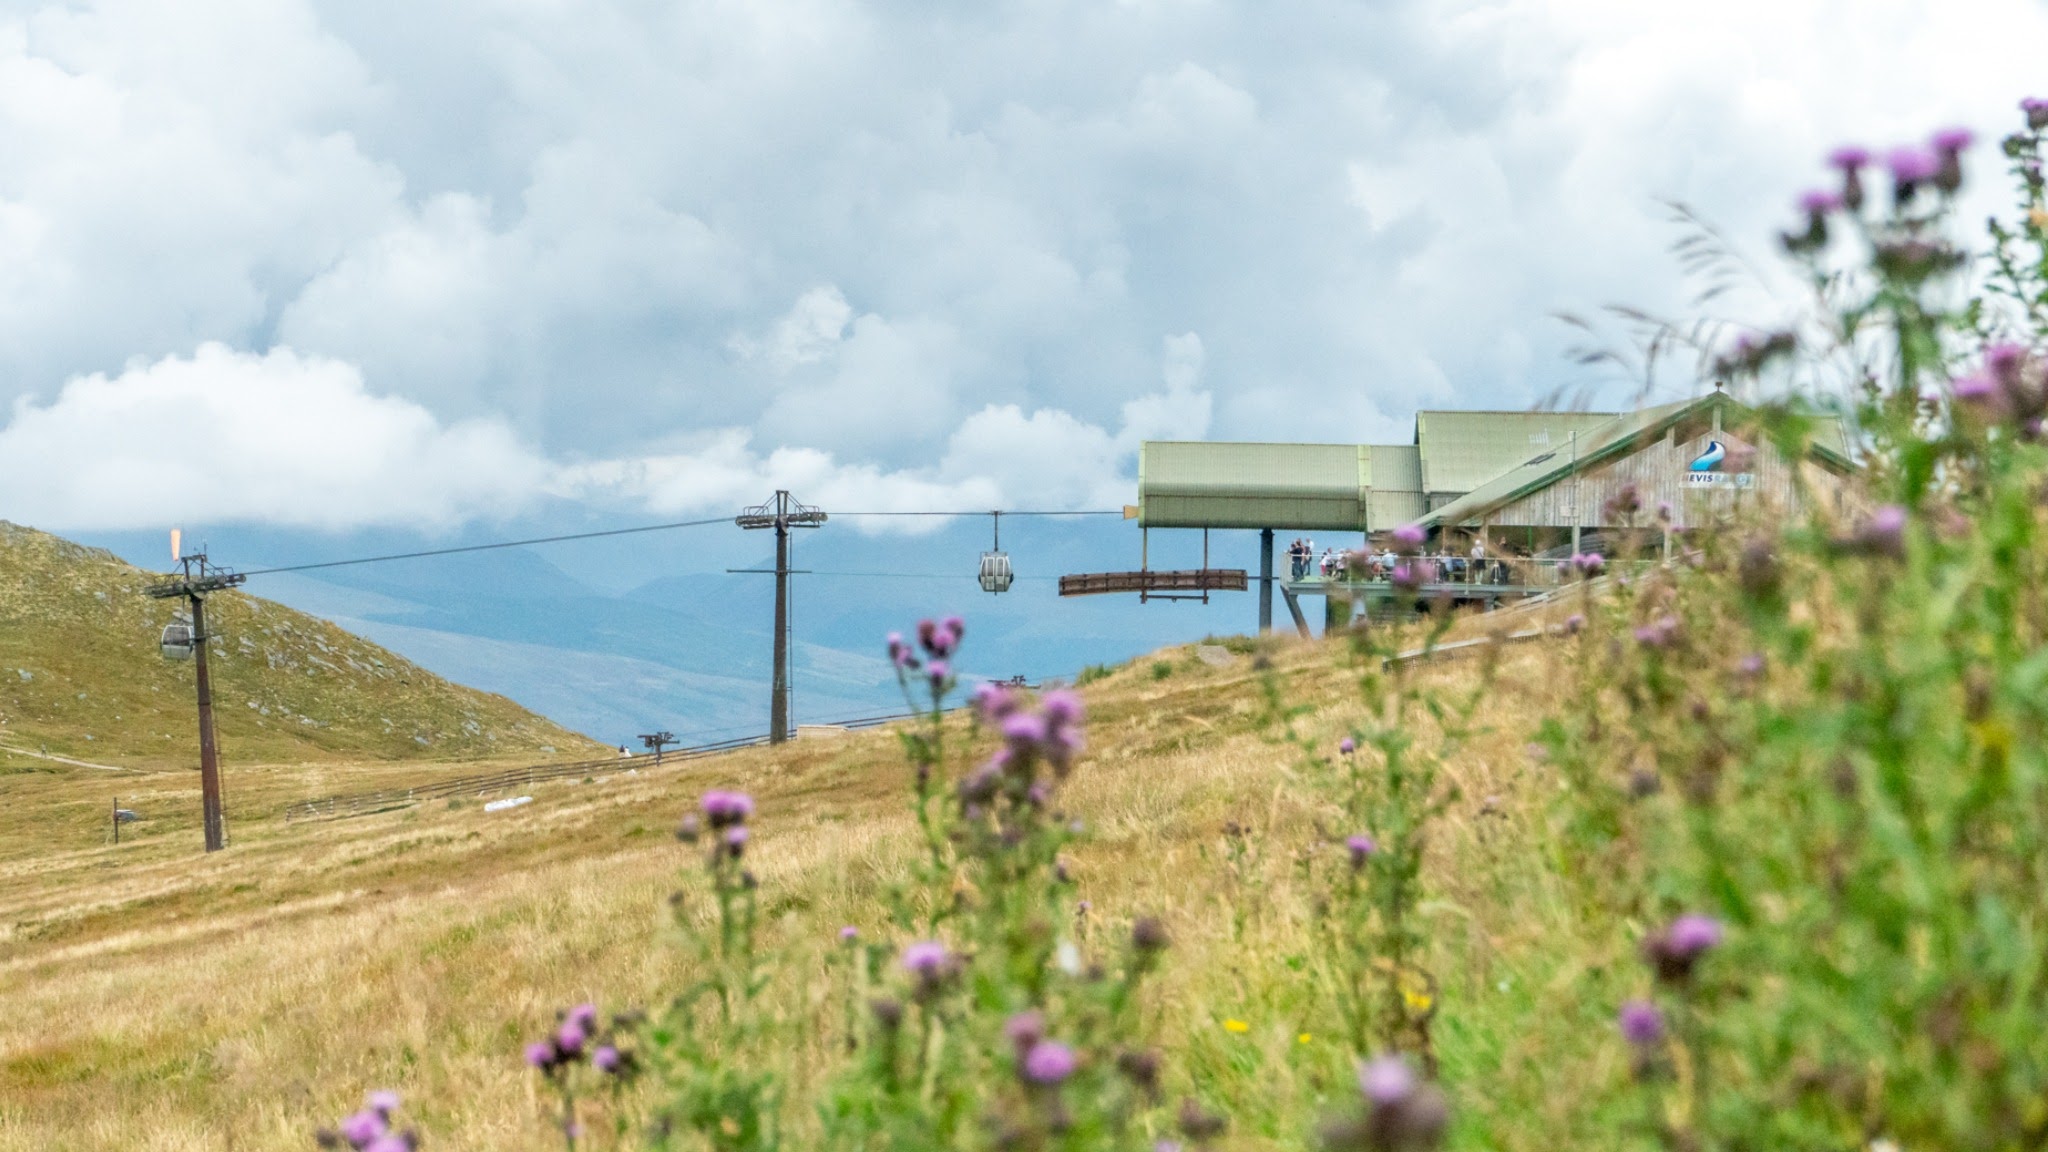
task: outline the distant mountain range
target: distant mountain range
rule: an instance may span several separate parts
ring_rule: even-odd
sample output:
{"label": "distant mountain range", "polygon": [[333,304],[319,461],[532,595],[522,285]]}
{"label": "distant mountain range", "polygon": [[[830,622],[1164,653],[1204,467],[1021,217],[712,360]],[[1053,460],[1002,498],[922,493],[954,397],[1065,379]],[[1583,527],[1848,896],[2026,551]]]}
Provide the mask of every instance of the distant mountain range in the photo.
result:
{"label": "distant mountain range", "polygon": [[[694,743],[767,730],[773,578],[723,570],[772,568],[765,534],[716,528],[261,576],[249,588],[382,644],[446,678],[510,697],[571,729],[616,746],[663,727]],[[919,617],[959,613],[970,622],[961,671],[986,677],[1070,678],[1090,663],[1116,663],[1168,643],[1253,629],[1257,609],[1249,594],[1219,594],[1213,603],[1138,604],[1134,597],[1058,598],[1055,579],[1064,572],[1137,568],[1140,556],[1138,528],[1112,517],[1081,519],[1004,518],[1003,539],[1020,577],[1009,594],[988,595],[974,581],[979,553],[990,546],[987,517],[964,517],[924,536],[868,535],[845,519],[797,536],[794,605],[794,709],[800,723],[826,722],[901,710],[903,700],[881,650],[886,632],[911,628]],[[213,530],[210,550],[216,560],[252,569],[468,543],[467,537],[440,542],[388,535],[332,538],[312,534]],[[1154,567],[1198,567],[1198,533],[1155,533],[1151,550]],[[1250,533],[1217,534],[1212,561],[1218,566],[1256,567],[1256,537]],[[161,539],[137,534],[96,540],[145,559],[163,551]],[[499,526],[504,536],[538,535],[565,529],[552,524]]]}

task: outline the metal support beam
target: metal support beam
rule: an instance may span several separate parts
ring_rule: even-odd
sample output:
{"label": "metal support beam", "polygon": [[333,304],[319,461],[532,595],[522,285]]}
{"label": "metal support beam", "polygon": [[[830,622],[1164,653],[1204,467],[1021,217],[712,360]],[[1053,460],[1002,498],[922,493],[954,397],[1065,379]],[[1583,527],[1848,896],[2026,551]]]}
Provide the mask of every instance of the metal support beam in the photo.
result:
{"label": "metal support beam", "polygon": [[790,548],[789,527],[785,519],[778,518],[775,526],[776,542],[775,602],[774,609],[773,684],[770,725],[770,743],[777,744],[788,741],[790,733],[790,644],[789,589]]}
{"label": "metal support beam", "polygon": [[1304,639],[1311,639],[1312,635],[1296,594],[1283,583],[1281,590],[1290,613],[1292,616],[1299,634]]}
{"label": "metal support beam", "polygon": [[211,695],[208,656],[210,637],[206,627],[204,599],[196,594],[189,597],[194,633],[198,718],[200,743],[202,800],[205,849],[209,853],[225,847],[224,819],[217,748]]}
{"label": "metal support beam", "polygon": [[1274,529],[1261,529],[1261,553],[1259,615],[1259,631],[1261,635],[1270,634],[1272,630],[1274,575]]}

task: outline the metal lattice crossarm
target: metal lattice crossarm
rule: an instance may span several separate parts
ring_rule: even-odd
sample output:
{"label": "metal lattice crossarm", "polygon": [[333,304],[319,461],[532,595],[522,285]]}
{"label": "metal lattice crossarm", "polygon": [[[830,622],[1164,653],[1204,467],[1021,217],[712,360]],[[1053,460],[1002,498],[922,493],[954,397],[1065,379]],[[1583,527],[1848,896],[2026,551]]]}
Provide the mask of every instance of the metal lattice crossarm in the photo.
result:
{"label": "metal lattice crossarm", "polygon": [[177,557],[181,570],[161,582],[147,586],[144,590],[147,596],[154,599],[194,598],[241,585],[246,582],[246,576],[231,570],[210,565],[204,553]]}
{"label": "metal lattice crossarm", "polygon": [[247,578],[242,574],[215,569],[191,576],[183,576],[164,582],[147,586],[144,591],[148,597],[156,599],[173,599],[204,595],[242,585]]}
{"label": "metal lattice crossarm", "polygon": [[816,527],[825,523],[829,516],[821,509],[803,504],[780,493],[782,498],[746,508],[735,519],[736,526],[746,529],[761,529],[772,528],[778,525]]}

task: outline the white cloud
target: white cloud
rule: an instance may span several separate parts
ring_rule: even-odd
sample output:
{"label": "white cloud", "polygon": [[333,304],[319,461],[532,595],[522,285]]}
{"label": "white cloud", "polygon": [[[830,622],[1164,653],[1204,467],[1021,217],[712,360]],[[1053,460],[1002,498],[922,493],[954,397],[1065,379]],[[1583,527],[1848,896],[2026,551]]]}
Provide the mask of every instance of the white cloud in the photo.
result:
{"label": "white cloud", "polygon": [[[1637,0],[1312,0],[1280,9],[1243,0],[978,5],[948,12],[882,0],[475,5],[455,0],[22,0],[0,12],[0,407],[39,394],[0,434],[18,450],[25,420],[77,431],[95,373],[116,393],[216,342],[284,377],[354,371],[361,405],[406,405],[427,440],[493,429],[531,477],[507,501],[547,492],[679,506],[789,478],[872,500],[1101,500],[1128,482],[1129,453],[1144,436],[1401,439],[1417,405],[1518,406],[1580,381],[1551,312],[1619,301],[1679,311],[1659,196],[1688,200],[1771,263],[1765,239],[1839,139],[1883,145],[1956,121],[1995,137],[2039,75],[2048,11],[2022,0],[1645,5]],[[428,477],[382,512],[363,505],[334,522],[415,522],[488,513],[492,503],[452,480]],[[0,459],[0,504],[105,519],[112,503],[64,496]],[[226,490],[218,506],[244,519],[294,515]],[[1771,308],[1769,279],[1740,306]]]}
{"label": "white cloud", "polygon": [[0,435],[0,516],[62,529],[126,529],[240,521],[322,529],[375,525],[448,526],[467,518],[513,511],[543,493],[552,471],[501,423],[487,420],[445,427],[417,403],[368,393],[358,372],[348,365],[280,350],[259,357],[208,343],[191,355],[135,365],[116,376],[95,375],[72,380],[47,406],[20,399]]}
{"label": "white cloud", "polygon": [[744,359],[763,358],[776,370],[785,371],[819,361],[836,348],[853,318],[852,308],[836,286],[827,285],[806,291],[786,315],[778,321],[768,339],[759,342],[740,334],[732,337],[731,346]]}

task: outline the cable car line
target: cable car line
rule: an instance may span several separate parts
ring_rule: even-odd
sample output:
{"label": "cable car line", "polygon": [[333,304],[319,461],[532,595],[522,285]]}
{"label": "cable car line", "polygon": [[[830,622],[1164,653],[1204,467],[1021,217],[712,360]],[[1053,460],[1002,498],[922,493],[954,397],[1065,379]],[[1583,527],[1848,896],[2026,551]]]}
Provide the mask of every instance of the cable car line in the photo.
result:
{"label": "cable car line", "polygon": [[1109,510],[1035,510],[973,509],[957,511],[833,511],[829,514],[835,517],[860,516],[929,516],[962,517],[986,516],[999,511],[1002,516],[1125,516],[1123,509]]}
{"label": "cable car line", "polygon": [[[248,570],[242,575],[255,576],[299,572],[400,560],[425,558],[545,544],[611,537],[732,523],[731,516],[569,534],[323,562]],[[831,512],[832,516],[925,516],[958,517],[990,515],[992,510],[947,511],[933,510]],[[1001,516],[1078,516],[1123,515],[1122,510],[1023,510],[1019,511],[1001,510]]]}
{"label": "cable car line", "polygon": [[245,577],[305,571],[399,560],[433,557],[550,543],[574,541],[730,523],[733,519],[729,516],[701,520],[642,526],[448,548],[252,570],[244,572]]}
{"label": "cable car line", "polygon": [[[977,575],[971,574],[878,572],[826,570],[809,570],[808,575],[844,577],[912,579],[955,580],[977,579]],[[1059,577],[1047,576],[1017,576],[1013,574],[1010,579],[1045,581],[1056,581]]]}

